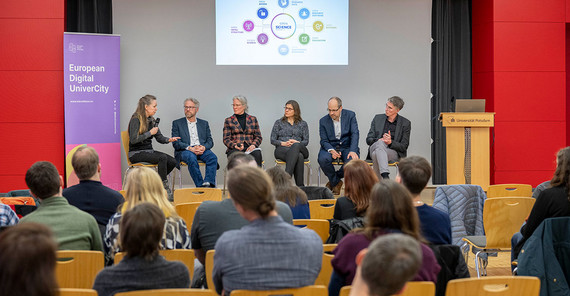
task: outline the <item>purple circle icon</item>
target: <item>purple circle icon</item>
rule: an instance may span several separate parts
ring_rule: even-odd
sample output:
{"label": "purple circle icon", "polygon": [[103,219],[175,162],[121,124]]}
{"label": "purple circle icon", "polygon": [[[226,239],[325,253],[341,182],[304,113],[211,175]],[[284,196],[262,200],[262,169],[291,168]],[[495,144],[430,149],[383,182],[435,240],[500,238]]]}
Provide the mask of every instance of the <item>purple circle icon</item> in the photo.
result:
{"label": "purple circle icon", "polygon": [[243,25],[244,30],[248,32],[252,31],[254,28],[254,23],[252,21],[248,20],[244,22]]}
{"label": "purple circle icon", "polygon": [[268,41],[268,36],[264,33],[262,33],[257,36],[257,40],[259,44],[266,44]]}

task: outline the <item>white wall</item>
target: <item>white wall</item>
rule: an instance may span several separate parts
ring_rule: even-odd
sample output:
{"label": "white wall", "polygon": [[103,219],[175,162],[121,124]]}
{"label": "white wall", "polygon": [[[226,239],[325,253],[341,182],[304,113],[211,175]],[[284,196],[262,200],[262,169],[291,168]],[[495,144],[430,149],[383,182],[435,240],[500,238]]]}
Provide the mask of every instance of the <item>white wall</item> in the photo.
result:
{"label": "white wall", "polygon": [[[400,96],[407,102],[400,114],[413,121],[408,155],[420,155],[430,160],[430,48],[431,0],[351,0],[349,20],[349,66],[215,66],[215,7],[213,0],[114,0],[113,5],[114,34],[121,34],[121,129],[126,130],[130,118],[140,97],[148,93],[158,97],[158,112],[156,116],[161,118],[161,132],[170,135],[172,121],[183,116],[183,100],[190,96],[201,101],[198,117],[209,121],[215,145],[213,151],[217,154],[222,168],[226,165],[225,147],[222,142],[223,119],[232,114],[231,97],[241,93],[249,99],[250,113],[258,118],[264,140],[261,146],[266,166],[272,166],[274,147],[268,142],[274,121],[283,115],[283,106],[288,99],[295,99],[300,103],[303,119],[308,122],[310,129],[309,151],[313,168],[317,167],[317,156],[319,148],[318,120],[326,114],[326,102],[332,95],[343,99],[343,107],[356,112],[361,135],[360,146],[362,157],[366,157],[367,147],[365,138],[374,114],[383,113],[386,99],[394,95]],[[173,146],[154,143],[154,149],[173,154]],[[193,182],[185,169],[183,173],[184,184],[189,187]],[[218,184],[222,184],[223,170],[218,172]],[[127,167],[123,154],[123,168]]]}

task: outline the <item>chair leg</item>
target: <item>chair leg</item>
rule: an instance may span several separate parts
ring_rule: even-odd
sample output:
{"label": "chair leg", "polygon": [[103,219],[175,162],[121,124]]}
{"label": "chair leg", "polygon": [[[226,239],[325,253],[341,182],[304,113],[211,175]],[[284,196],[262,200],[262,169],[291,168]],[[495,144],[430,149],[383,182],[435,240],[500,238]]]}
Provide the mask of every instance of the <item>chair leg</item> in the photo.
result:
{"label": "chair leg", "polygon": [[311,186],[311,182],[310,184],[311,178],[311,174],[312,172],[310,164],[307,164],[306,166],[308,171],[307,176],[307,182],[306,186]]}
{"label": "chair leg", "polygon": [[477,275],[477,278],[480,278],[481,274],[480,276],[479,261],[479,255],[481,252],[482,251],[478,251],[476,254],[474,259],[475,263],[475,267]]}
{"label": "chair leg", "polygon": [[467,264],[468,260],[468,256],[470,251],[470,247],[468,243],[466,242],[464,242],[460,249],[463,255],[465,263]]}

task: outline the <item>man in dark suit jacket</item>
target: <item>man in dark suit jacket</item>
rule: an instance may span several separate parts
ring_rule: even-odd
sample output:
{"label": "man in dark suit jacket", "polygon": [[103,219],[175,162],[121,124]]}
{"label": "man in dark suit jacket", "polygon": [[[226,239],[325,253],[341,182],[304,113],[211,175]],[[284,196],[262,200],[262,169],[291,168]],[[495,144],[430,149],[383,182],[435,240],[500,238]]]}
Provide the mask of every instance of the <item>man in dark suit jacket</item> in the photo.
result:
{"label": "man in dark suit jacket", "polygon": [[[175,150],[175,157],[178,162],[183,161],[188,165],[188,169],[196,187],[216,187],[217,156],[211,150],[214,144],[212,138],[208,122],[204,120],[197,118],[196,115],[199,109],[199,101],[193,98],[189,98],[184,101],[184,109],[185,117],[172,122],[172,137],[180,137],[180,140],[173,142]],[[198,160],[202,161],[206,164],[205,177],[202,177],[199,167]]]}
{"label": "man in dark suit jacket", "polygon": [[358,145],[359,137],[359,132],[355,112],[343,109],[341,99],[337,97],[331,97],[328,102],[328,114],[320,119],[319,123],[320,141],[321,147],[318,157],[318,161],[321,168],[329,180],[326,186],[333,191],[333,193],[338,195],[343,184],[341,180],[344,177],[343,166],[337,172],[332,164],[333,160],[341,159],[345,164],[352,159],[359,159],[359,149]]}
{"label": "man in dark suit jacket", "polygon": [[404,107],[404,102],[399,96],[393,96],[386,102],[385,114],[377,114],[372,121],[371,126],[366,139],[367,144],[370,145],[369,150],[370,155],[373,161],[374,170],[379,178],[389,178],[388,163],[394,162],[401,158],[406,157],[408,148],[411,129],[411,122],[397,113]]}

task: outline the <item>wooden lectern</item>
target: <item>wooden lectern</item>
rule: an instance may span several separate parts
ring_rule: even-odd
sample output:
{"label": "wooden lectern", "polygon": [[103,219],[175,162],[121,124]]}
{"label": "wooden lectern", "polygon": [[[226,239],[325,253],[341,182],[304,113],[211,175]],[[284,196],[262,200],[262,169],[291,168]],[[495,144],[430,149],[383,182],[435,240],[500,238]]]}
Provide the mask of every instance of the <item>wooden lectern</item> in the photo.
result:
{"label": "wooden lectern", "polygon": [[471,112],[469,113],[441,113],[440,118],[442,124],[446,129],[446,138],[447,184],[471,184],[480,185],[486,191],[490,184],[490,145],[489,128],[494,126],[494,113],[490,112],[486,113]]}

